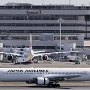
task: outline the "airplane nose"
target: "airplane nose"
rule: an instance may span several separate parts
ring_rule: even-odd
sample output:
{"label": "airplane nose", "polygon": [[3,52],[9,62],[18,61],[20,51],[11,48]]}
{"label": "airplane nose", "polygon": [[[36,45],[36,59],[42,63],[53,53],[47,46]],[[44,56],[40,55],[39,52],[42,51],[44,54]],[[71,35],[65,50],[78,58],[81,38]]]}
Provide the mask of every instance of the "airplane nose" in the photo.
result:
{"label": "airplane nose", "polygon": [[28,58],[33,58],[33,54],[31,53],[29,53],[28,56]]}

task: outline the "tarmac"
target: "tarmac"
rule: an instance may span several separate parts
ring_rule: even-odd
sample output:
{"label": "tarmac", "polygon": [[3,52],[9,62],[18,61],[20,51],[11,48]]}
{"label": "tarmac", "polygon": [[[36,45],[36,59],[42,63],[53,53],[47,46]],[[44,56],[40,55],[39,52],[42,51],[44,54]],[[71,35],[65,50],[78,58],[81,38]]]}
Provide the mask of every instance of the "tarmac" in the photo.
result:
{"label": "tarmac", "polygon": [[[46,90],[46,89],[51,90],[58,90],[56,89],[65,90],[90,90],[90,82],[60,82],[61,87],[54,88],[50,88],[34,85],[36,84],[32,85],[34,84],[27,84],[23,82],[0,82],[0,90],[43,90],[41,89]],[[24,68],[28,68],[33,67],[38,68],[39,67],[44,68],[48,67],[46,68],[53,68],[51,67],[56,68],[90,68],[90,67],[89,63],[88,65],[87,62],[81,62],[80,64],[76,64],[73,62],[64,62],[56,61],[52,62],[48,61],[49,62],[45,61],[41,62],[43,61],[38,62],[40,63],[34,64],[35,63],[31,64],[24,65],[22,64],[15,65],[12,63],[0,63],[0,68],[5,68],[3,67],[10,68],[21,68],[19,67],[23,68],[22,67]]]}
{"label": "tarmac", "polygon": [[82,62],[79,64],[75,64],[75,62],[66,62],[56,61],[52,62],[48,61],[40,61],[40,62],[36,64],[37,63],[27,64],[16,64],[16,65],[12,63],[0,63],[0,68],[6,67],[9,68],[9,67],[12,68],[17,68],[21,67],[22,69],[22,67],[27,68],[33,67],[38,68],[39,67],[44,68],[48,67],[46,68],[53,68],[51,67],[56,68],[90,68],[90,65],[86,62]]}
{"label": "tarmac", "polygon": [[65,86],[54,88],[49,88],[41,86],[0,86],[0,90],[90,90],[90,86]]}

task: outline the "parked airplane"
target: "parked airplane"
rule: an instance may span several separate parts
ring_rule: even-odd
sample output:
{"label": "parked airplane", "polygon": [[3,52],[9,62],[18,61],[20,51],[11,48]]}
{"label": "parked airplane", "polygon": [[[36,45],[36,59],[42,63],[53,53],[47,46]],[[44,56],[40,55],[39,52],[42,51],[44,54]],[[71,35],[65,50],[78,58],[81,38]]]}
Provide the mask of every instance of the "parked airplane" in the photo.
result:
{"label": "parked airplane", "polygon": [[[20,56],[28,59],[29,57],[29,60],[32,59],[37,56],[41,56],[43,60],[47,60],[48,59],[48,55],[53,54],[66,53],[70,53],[68,52],[57,52],[45,53],[46,50],[41,51],[43,50],[39,51],[34,51],[32,48],[32,37],[30,33],[30,45],[28,46],[30,46],[28,50],[26,51],[22,51],[24,50],[18,51],[17,49],[17,52],[13,53],[0,52],[0,54],[6,54],[6,56],[7,60],[11,60],[15,57]],[[40,52],[41,52],[41,53],[40,54]],[[44,53],[43,54],[43,52],[44,52]],[[21,59],[21,58],[20,57],[20,59]],[[22,59],[23,59],[23,58],[22,57]]]}
{"label": "parked airplane", "polygon": [[78,60],[78,61],[87,60],[87,56],[85,54],[81,53],[82,50],[78,51],[70,51],[71,55],[69,55],[66,57],[67,61],[71,61],[70,62]]}
{"label": "parked airplane", "polygon": [[61,86],[57,83],[60,81],[90,81],[90,68],[0,68],[0,81],[3,82],[26,82],[27,84],[31,84],[36,83],[34,84],[40,85],[52,87],[53,87]]}

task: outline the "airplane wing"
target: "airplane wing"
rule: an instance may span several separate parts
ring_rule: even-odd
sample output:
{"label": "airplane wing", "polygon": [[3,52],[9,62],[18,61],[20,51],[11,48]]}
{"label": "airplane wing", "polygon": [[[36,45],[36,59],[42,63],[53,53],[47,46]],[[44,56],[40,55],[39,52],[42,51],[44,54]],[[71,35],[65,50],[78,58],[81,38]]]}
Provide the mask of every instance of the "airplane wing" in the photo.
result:
{"label": "airplane wing", "polygon": [[37,53],[33,55],[35,56],[39,56],[48,55],[55,54],[59,54],[62,53],[60,54],[67,53],[71,53],[69,52],[52,52],[50,53]]}
{"label": "airplane wing", "polygon": [[0,54],[12,55],[17,56],[21,56],[19,54],[15,53],[10,53],[4,52],[0,52]]}
{"label": "airplane wing", "polygon": [[66,78],[67,79],[79,77],[82,75],[74,74],[76,75],[57,75],[47,76],[43,76],[50,79],[55,79],[58,78],[56,79],[62,78]]}
{"label": "airplane wing", "polygon": [[83,50],[79,50],[75,51],[68,51],[71,53],[81,53],[82,51]]}
{"label": "airplane wing", "polygon": [[40,51],[34,51],[34,53],[46,52],[45,51],[47,50],[44,50]]}
{"label": "airplane wing", "polygon": [[87,75],[85,74],[63,74],[65,75],[61,74],[63,75],[47,75],[42,77],[47,78],[50,80],[65,80],[74,78],[81,77],[83,75]]}

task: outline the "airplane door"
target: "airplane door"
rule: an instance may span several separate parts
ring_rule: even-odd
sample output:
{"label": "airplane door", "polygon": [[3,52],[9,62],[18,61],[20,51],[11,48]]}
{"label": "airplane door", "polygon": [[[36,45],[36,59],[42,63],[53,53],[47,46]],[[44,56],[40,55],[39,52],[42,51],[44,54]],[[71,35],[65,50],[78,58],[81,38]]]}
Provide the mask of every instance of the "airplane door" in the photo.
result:
{"label": "airplane door", "polygon": [[0,78],[1,82],[3,78],[2,75],[3,77],[2,73],[4,72],[0,72]]}

